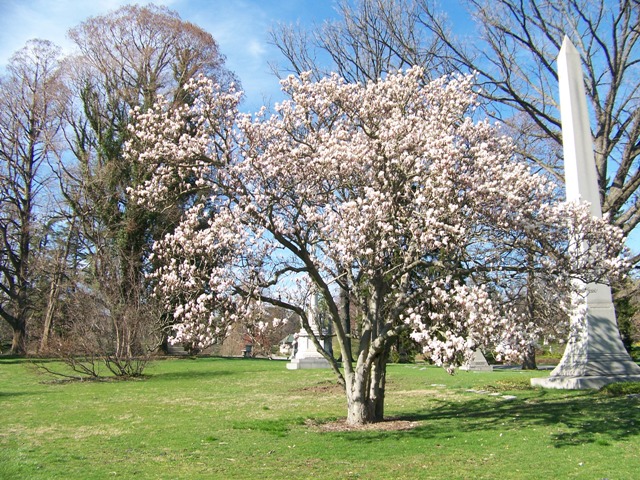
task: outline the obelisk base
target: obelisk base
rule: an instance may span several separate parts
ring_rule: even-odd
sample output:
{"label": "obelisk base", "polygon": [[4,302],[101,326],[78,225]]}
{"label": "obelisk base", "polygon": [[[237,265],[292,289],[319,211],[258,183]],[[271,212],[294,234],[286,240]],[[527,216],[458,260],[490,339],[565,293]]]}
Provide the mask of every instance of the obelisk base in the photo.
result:
{"label": "obelisk base", "polygon": [[322,358],[305,358],[303,359],[293,359],[286,364],[286,368],[290,370],[305,369],[325,369],[330,368],[330,364],[326,359]]}
{"label": "obelisk base", "polygon": [[640,381],[640,367],[631,358],[624,347],[617,326],[613,304],[607,301],[589,306],[585,325],[574,329],[561,360],[557,367],[553,370],[548,378],[537,378],[531,379],[531,385],[555,389],[597,389],[609,383],[619,382]]}
{"label": "obelisk base", "polygon": [[322,369],[331,368],[331,366],[327,360],[317,351],[308,334],[303,328],[298,334],[297,343],[298,348],[294,358],[286,364],[286,368],[290,370],[305,369]]}

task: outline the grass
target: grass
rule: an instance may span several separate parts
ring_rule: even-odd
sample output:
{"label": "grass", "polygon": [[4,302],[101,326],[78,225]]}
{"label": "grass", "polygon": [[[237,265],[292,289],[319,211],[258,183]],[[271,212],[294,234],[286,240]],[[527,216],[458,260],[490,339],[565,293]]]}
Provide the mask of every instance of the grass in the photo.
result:
{"label": "grass", "polygon": [[534,479],[538,478],[637,479],[640,462],[640,401],[636,397],[579,391],[553,391],[529,388],[529,378],[547,373],[504,370],[489,372],[461,372],[451,377],[439,368],[416,365],[390,365],[386,412],[392,418],[413,422],[409,430],[372,429],[349,431],[322,428],[346,415],[343,396],[328,370],[287,371],[281,361],[204,358],[159,360],[149,367],[145,380],[97,382],[60,382],[38,375],[24,360],[0,359],[0,479],[226,479],[237,478],[416,479]]}

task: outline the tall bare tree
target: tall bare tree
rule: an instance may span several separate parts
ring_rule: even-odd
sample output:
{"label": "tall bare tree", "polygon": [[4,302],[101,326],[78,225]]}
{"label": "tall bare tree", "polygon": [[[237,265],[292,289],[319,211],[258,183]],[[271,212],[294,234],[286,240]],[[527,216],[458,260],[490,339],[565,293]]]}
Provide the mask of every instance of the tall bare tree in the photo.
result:
{"label": "tall bare tree", "polygon": [[[61,294],[68,285],[72,284],[68,278],[74,276],[75,270],[79,270],[77,258],[83,250],[77,243],[77,219],[72,215],[67,215],[63,213],[50,218],[48,227],[41,244],[47,251],[47,255],[42,257],[40,269],[42,273],[41,280],[45,280],[45,286],[43,290],[43,301],[41,306],[42,314],[42,334],[40,339],[39,352],[47,352],[50,335],[54,327],[54,321],[60,308]],[[72,259],[71,266],[68,260]]]}
{"label": "tall bare tree", "polygon": [[13,328],[12,353],[23,355],[26,351],[26,337],[28,320],[31,315],[33,275],[32,267],[39,215],[43,213],[44,204],[41,200],[48,178],[51,174],[49,161],[54,151],[54,140],[61,127],[62,110],[65,104],[59,69],[59,49],[48,41],[32,40],[25,47],[14,54],[9,61],[6,74],[0,80],[0,202],[2,206],[0,210],[0,316]]}
{"label": "tall bare tree", "polygon": [[[610,215],[611,222],[621,227],[629,235],[640,222],[640,198],[637,193],[640,182],[640,41],[640,3],[636,0],[463,0],[479,27],[475,41],[451,35],[451,29],[429,0],[421,0],[423,26],[446,45],[447,59],[456,70],[477,72],[482,94],[488,102],[502,106],[488,111],[528,137],[529,145],[536,145],[535,136],[551,140],[558,148],[562,143],[557,95],[557,67],[555,62],[564,35],[568,35],[580,53],[585,77],[585,85],[593,120],[593,136],[602,210]],[[548,156],[538,156],[535,150],[529,149],[526,153],[532,161],[556,173]]]}
{"label": "tall bare tree", "polygon": [[[172,100],[174,106],[190,102],[183,89],[190,78],[203,74],[223,84],[230,84],[235,78],[224,66],[224,59],[213,37],[195,25],[184,21],[174,12],[163,7],[149,6],[125,6],[109,14],[90,18],[70,31],[69,35],[78,47],[78,55],[68,60],[70,85],[78,101],[69,122],[69,143],[76,161],[66,168],[66,196],[81,223],[80,227],[86,240],[96,287],[103,288],[101,298],[124,304],[111,306],[114,322],[122,320],[123,325],[114,324],[114,333],[129,324],[122,312],[129,312],[130,306],[144,303],[137,296],[145,294],[144,270],[149,267],[148,257],[153,240],[163,235],[179,217],[181,205],[189,199],[180,199],[163,211],[153,213],[129,201],[129,189],[143,184],[146,178],[137,167],[123,158],[123,147],[128,138],[129,115],[132,109],[147,110],[160,94]],[[137,337],[132,334],[120,338]]]}
{"label": "tall bare tree", "polygon": [[272,43],[280,50],[287,62],[286,66],[272,65],[277,75],[287,72],[300,73],[311,70],[319,78],[335,71],[349,82],[376,80],[388,72],[417,65],[429,65],[428,75],[436,76],[444,72],[443,50],[444,44],[422,27],[420,4],[412,0],[341,0],[337,5],[340,20],[326,22],[310,32],[298,26],[283,24],[276,25],[271,32]]}
{"label": "tall bare tree", "polygon": [[[590,112],[601,207],[612,223],[622,228],[626,235],[634,234],[640,221],[640,93],[640,2],[633,0],[462,0],[479,27],[472,41],[466,36],[451,35],[451,27],[435,7],[432,0],[420,0],[424,28],[444,43],[451,68],[460,71],[476,71],[482,88],[481,93],[489,105],[499,105],[486,111],[506,124],[510,131],[518,136],[522,154],[535,164],[562,179],[562,142],[559,107],[557,100],[557,57],[564,35],[568,36],[580,52]],[[633,309],[626,308],[633,293],[630,289],[618,286],[613,290],[622,336],[629,339],[629,317],[634,315]],[[637,267],[640,257],[640,252],[635,251],[631,264]]]}

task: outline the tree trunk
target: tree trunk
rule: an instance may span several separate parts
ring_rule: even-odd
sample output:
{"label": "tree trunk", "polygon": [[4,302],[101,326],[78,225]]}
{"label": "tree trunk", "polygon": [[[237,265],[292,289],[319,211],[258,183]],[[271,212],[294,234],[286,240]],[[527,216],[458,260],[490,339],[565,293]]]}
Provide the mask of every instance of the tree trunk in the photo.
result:
{"label": "tree trunk", "polygon": [[[529,321],[535,321],[537,312],[535,289],[535,280],[533,271],[530,271],[527,276],[527,292],[526,297]],[[535,354],[535,346],[533,343],[529,343],[525,349],[522,367],[523,370],[537,370]],[[528,253],[528,264],[532,266],[534,262],[532,257],[532,253]]]}
{"label": "tree trunk", "polygon": [[386,375],[386,369],[388,349],[384,349],[386,350],[375,359],[370,369],[357,368],[350,382],[347,386],[347,406],[348,410],[347,423],[351,425],[361,425],[370,423],[381,422],[384,418],[384,410]]}
{"label": "tree trunk", "polygon": [[49,334],[51,330],[58,299],[58,290],[59,286],[58,284],[59,280],[56,275],[51,283],[47,306],[45,315],[43,331],[40,346],[40,350],[42,351],[46,350],[48,344]]}
{"label": "tree trunk", "polygon": [[531,344],[525,349],[522,367],[523,370],[537,370],[536,358],[535,345]]}
{"label": "tree trunk", "polygon": [[362,425],[375,422],[375,413],[369,398],[367,386],[367,382],[365,378],[356,373],[357,379],[355,383],[347,393],[347,424],[352,425]]}
{"label": "tree trunk", "polygon": [[371,398],[370,393],[365,385],[365,392],[358,391],[354,394],[347,394],[347,424],[352,425],[361,425],[378,422],[384,420],[384,389],[379,390],[375,398]]}
{"label": "tree trunk", "polygon": [[[383,329],[384,324],[381,313],[383,282],[378,280],[365,308],[368,326],[363,331],[360,341],[360,351],[355,372],[346,379],[347,387],[347,403],[348,409],[347,424],[358,425],[382,421],[384,416],[384,408],[387,360],[390,349],[389,338],[382,340],[378,338]],[[373,343],[382,341],[379,346]]]}
{"label": "tree trunk", "polygon": [[352,425],[365,425],[363,424],[373,423],[373,418],[366,401],[363,399],[360,398],[356,399],[352,399],[348,401],[348,407],[347,424]]}
{"label": "tree trunk", "polygon": [[11,351],[13,355],[26,355],[26,322],[22,320],[18,320],[15,324],[12,324],[13,332]]}
{"label": "tree trunk", "polygon": [[373,363],[371,374],[370,391],[370,399],[373,411],[374,421],[382,421],[384,418],[384,408],[386,379],[386,366],[390,347],[386,347],[383,351]]}
{"label": "tree trunk", "polygon": [[47,347],[49,336],[52,326],[54,315],[56,311],[59,299],[58,296],[61,283],[64,275],[67,259],[70,252],[76,221],[75,215],[71,222],[68,235],[65,246],[56,259],[56,263],[54,267],[54,272],[51,284],[45,316],[42,339],[41,338],[40,350],[45,350]]}
{"label": "tree trunk", "polygon": [[341,300],[341,305],[343,310],[342,314],[342,318],[344,322],[345,340],[345,348],[349,355],[349,359],[343,359],[343,361],[353,361],[352,353],[351,332],[350,304],[349,291],[345,288],[341,288],[340,292]]}
{"label": "tree trunk", "polygon": [[368,388],[367,390],[369,372],[365,369],[363,365],[357,365],[355,371],[350,375],[345,378],[346,383],[347,411],[347,424],[352,425],[363,425],[372,421],[372,416],[368,406],[367,398],[368,394]]}

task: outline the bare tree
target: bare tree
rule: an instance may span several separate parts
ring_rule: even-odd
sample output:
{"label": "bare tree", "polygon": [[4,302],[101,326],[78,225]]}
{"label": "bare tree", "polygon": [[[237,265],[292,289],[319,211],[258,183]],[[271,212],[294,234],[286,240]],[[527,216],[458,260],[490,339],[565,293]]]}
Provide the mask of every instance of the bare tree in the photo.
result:
{"label": "bare tree", "polygon": [[[77,262],[72,262],[76,265],[69,266],[69,258],[77,259],[80,249],[77,243],[78,238],[77,231],[77,217],[70,215],[51,219],[50,232],[47,236],[47,243],[53,244],[47,248],[49,254],[43,262],[47,266],[41,270],[47,272],[48,282],[46,292],[43,292],[46,299],[43,307],[42,332],[39,349],[40,352],[46,352],[48,348],[48,342],[54,325],[54,321],[59,309],[61,291],[69,282],[69,271],[78,268]],[[61,227],[56,229],[57,225]]]}
{"label": "bare tree", "polygon": [[[488,111],[514,129],[521,132],[531,146],[536,144],[536,139],[549,139],[559,148],[562,142],[557,94],[557,67],[555,61],[564,35],[568,35],[580,53],[585,77],[585,86],[593,118],[593,134],[602,210],[610,215],[611,222],[621,227],[626,234],[632,233],[640,221],[640,199],[637,192],[640,184],[640,104],[640,42],[640,8],[637,0],[600,1],[586,0],[464,0],[479,27],[478,36],[471,42],[469,37],[455,37],[430,0],[421,0],[423,27],[446,44],[446,57],[456,71],[477,71],[483,97],[493,105],[500,105]],[[534,162],[557,174],[558,170],[549,155],[538,155],[534,147],[522,150]]]}
{"label": "bare tree", "polygon": [[[176,13],[162,6],[125,6],[105,16],[92,17],[70,31],[69,35],[78,47],[78,55],[68,60],[69,83],[78,100],[69,122],[69,144],[76,161],[65,167],[65,195],[81,223],[80,227],[89,255],[88,264],[97,281],[92,285],[106,290],[99,296],[109,301],[123,302],[121,306],[112,305],[108,308],[114,312],[126,311],[125,306],[139,304],[147,294],[143,272],[151,267],[149,257],[152,241],[168,232],[178,220],[188,197],[178,198],[164,210],[152,212],[129,201],[129,189],[144,183],[146,178],[137,167],[122,157],[123,148],[129,136],[128,128],[130,111],[134,109],[147,110],[161,94],[171,100],[174,106],[190,102],[182,86],[191,78],[202,73],[225,85],[234,82],[234,76],[224,66],[224,60],[213,37],[195,25],[181,20]],[[113,282],[118,283],[119,294],[115,295]],[[108,257],[117,260],[105,262]]]}
{"label": "bare tree", "polygon": [[516,305],[516,310],[520,315],[520,330],[524,341],[522,370],[537,370],[536,351],[543,342],[561,342],[569,336],[569,321],[566,304],[571,300],[565,293],[559,290],[547,276],[531,271],[527,275],[523,284],[518,285],[516,281],[511,283],[506,300],[512,304]]}
{"label": "bare tree", "polygon": [[34,253],[33,249],[38,227],[38,219],[43,213],[43,203],[39,203],[45,191],[47,179],[52,173],[48,162],[54,151],[54,139],[61,127],[62,112],[65,102],[59,72],[59,49],[48,41],[32,40],[25,47],[14,54],[9,63],[6,74],[0,81],[0,199],[2,206],[0,210],[0,315],[13,329],[12,353],[17,354],[26,354],[26,340],[27,324],[31,313],[33,276],[32,266]]}
{"label": "bare tree", "polygon": [[277,74],[289,71],[298,74],[307,71],[313,71],[317,79],[335,71],[349,82],[376,80],[388,72],[417,65],[426,65],[430,68],[427,73],[434,76],[444,73],[443,44],[438,38],[421,27],[420,3],[412,0],[359,0],[355,2],[341,0],[337,6],[341,17],[340,21],[327,22],[312,31],[306,31],[299,26],[279,24],[271,32],[272,43],[283,53],[288,65],[284,67],[272,65]]}
{"label": "bare tree", "polygon": [[[161,340],[161,328],[153,321],[161,317],[156,308],[158,302],[151,301],[141,292],[135,292],[124,298],[120,287],[122,280],[105,280],[105,276],[88,275],[77,269],[76,273],[76,285],[82,285],[68,290],[57,303],[57,307],[61,312],[61,317],[56,329],[56,334],[50,337],[44,351],[50,357],[57,358],[74,372],[73,378],[101,378],[105,370],[118,377],[127,378],[140,376]],[[60,369],[58,365],[50,365],[40,362],[36,365],[49,373],[66,376],[67,369]],[[105,265],[116,259],[100,258],[100,263],[106,272],[119,272],[118,268],[109,268]],[[96,285],[98,277],[103,285]]]}

